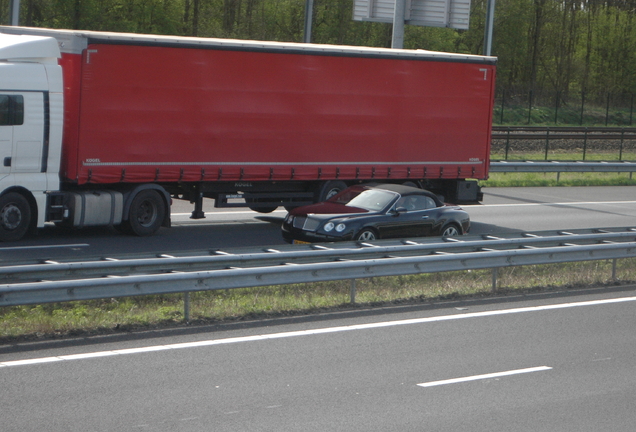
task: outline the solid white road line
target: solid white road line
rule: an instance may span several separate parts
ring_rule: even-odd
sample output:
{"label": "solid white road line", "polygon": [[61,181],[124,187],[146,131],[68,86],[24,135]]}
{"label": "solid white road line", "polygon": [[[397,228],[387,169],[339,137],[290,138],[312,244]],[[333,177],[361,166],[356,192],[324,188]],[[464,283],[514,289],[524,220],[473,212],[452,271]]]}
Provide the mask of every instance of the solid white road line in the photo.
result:
{"label": "solid white road line", "polygon": [[461,383],[471,381],[494,378],[519,374],[523,374],[527,373],[550,370],[553,368],[546,366],[540,366],[542,367],[537,367],[507,371],[503,372],[494,373],[479,375],[465,377],[445,380],[436,381],[425,383],[417,384],[418,386],[425,387],[430,387],[450,384]]}
{"label": "solid white road line", "polygon": [[494,207],[518,207],[541,206],[558,206],[565,207],[574,206],[589,205],[587,206],[596,205],[602,205],[625,204],[636,204],[636,201],[607,201],[605,202],[568,202],[552,203],[548,202],[540,203],[519,203],[497,204],[484,204],[473,206],[463,206],[464,209],[476,209]]}
{"label": "solid white road line", "polygon": [[0,362],[0,368],[27,365],[112,356],[136,354],[149,352],[162,351],[239,343],[260,341],[352,331],[379,328],[385,328],[404,325],[420,324],[474,318],[478,318],[510,314],[533,312],[592,306],[636,301],[636,296],[610,299],[548,305],[479,312],[402,320],[325,328],[239,337],[173,344],[106,351],[21,360]]}
{"label": "solid white road line", "polygon": [[[636,204],[636,201],[601,201],[599,202],[564,202],[552,203],[548,202],[538,203],[518,203],[496,204],[482,204],[474,206],[464,206],[464,209],[476,210],[494,207],[514,207],[547,206],[559,206],[563,207],[587,205],[589,206],[596,205],[630,204]],[[233,215],[262,216],[266,216],[267,214],[260,214],[250,210],[238,210],[236,211],[210,211],[206,212],[206,216],[212,217],[216,215],[221,216]],[[286,214],[288,211],[280,209],[268,214],[271,215],[278,214]],[[172,213],[172,216],[190,216],[192,213]]]}

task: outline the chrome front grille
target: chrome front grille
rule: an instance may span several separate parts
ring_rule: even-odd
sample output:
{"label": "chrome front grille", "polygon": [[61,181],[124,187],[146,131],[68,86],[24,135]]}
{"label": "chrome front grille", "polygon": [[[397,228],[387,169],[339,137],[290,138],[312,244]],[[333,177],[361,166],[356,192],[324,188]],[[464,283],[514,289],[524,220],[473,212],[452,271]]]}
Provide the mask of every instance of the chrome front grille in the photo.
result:
{"label": "chrome front grille", "polygon": [[312,218],[307,217],[304,224],[303,229],[309,231],[316,231],[320,223],[320,221]]}
{"label": "chrome front grille", "polygon": [[297,228],[302,229],[304,225],[306,218],[305,216],[296,216],[295,218],[294,216],[292,223],[294,228]]}
{"label": "chrome front grille", "polygon": [[302,229],[308,231],[316,231],[321,221],[304,216],[297,216],[293,218],[292,224],[294,228]]}

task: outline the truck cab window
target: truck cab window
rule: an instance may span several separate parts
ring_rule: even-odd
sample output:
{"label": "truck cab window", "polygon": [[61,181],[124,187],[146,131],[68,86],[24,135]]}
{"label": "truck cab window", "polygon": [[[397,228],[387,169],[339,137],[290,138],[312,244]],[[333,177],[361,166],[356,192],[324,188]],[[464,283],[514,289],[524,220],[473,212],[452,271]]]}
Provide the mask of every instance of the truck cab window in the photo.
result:
{"label": "truck cab window", "polygon": [[7,126],[22,125],[24,121],[24,98],[20,95],[0,95],[0,126]]}

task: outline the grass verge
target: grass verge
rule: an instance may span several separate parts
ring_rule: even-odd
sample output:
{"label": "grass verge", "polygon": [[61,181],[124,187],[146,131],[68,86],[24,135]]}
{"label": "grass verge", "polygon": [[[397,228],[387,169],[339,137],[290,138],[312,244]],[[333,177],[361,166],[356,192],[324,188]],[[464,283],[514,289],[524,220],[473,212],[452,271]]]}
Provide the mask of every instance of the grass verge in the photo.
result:
{"label": "grass verge", "polygon": [[[223,321],[256,319],[395,304],[430,302],[469,297],[500,295],[532,291],[576,288],[618,283],[612,279],[612,260],[516,267],[498,269],[498,291],[492,291],[492,274],[490,270],[468,271],[363,279],[356,280],[356,305],[350,303],[350,281],[341,281],[191,293],[191,324],[203,324]],[[0,343],[6,344],[20,341],[171,327],[183,324],[183,295],[163,295],[39,305],[0,308]],[[624,282],[636,280],[636,259],[624,259],[617,262],[617,280]]]}
{"label": "grass verge", "polygon": [[631,186],[636,185],[636,178],[629,173],[559,173],[552,173],[491,173],[489,179],[484,181],[480,181],[479,184],[484,187],[538,187],[561,186]]}

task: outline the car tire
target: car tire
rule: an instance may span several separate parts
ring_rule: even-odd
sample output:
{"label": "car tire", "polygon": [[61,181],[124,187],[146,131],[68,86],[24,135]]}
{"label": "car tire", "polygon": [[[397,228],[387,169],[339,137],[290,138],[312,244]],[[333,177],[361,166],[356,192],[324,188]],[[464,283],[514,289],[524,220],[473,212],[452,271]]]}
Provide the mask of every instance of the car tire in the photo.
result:
{"label": "car tire", "polygon": [[448,224],[442,228],[441,235],[443,237],[455,237],[461,235],[461,229],[455,224]]}
{"label": "car tire", "polygon": [[377,239],[378,237],[373,229],[368,229],[368,228],[360,231],[355,237],[356,240],[361,241],[373,241]]}
{"label": "car tire", "polygon": [[21,193],[11,192],[0,197],[0,241],[16,241],[22,239],[30,228],[32,213],[31,208],[27,200]]}

